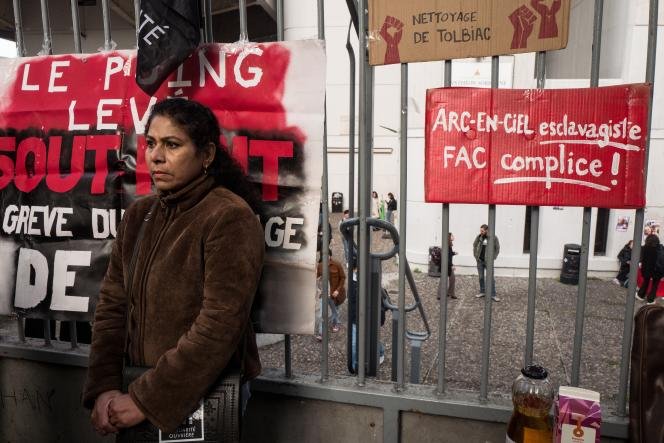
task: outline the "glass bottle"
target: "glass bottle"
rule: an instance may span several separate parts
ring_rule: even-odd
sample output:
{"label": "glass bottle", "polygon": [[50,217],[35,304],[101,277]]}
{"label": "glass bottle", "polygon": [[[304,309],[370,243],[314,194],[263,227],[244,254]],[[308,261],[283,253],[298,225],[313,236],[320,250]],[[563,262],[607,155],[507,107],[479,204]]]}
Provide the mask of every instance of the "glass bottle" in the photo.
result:
{"label": "glass bottle", "polygon": [[552,427],[549,418],[549,412],[552,406],[554,393],[545,368],[535,365],[530,365],[522,369],[520,374],[514,382],[512,389],[514,410],[508,425],[506,443],[552,443]]}

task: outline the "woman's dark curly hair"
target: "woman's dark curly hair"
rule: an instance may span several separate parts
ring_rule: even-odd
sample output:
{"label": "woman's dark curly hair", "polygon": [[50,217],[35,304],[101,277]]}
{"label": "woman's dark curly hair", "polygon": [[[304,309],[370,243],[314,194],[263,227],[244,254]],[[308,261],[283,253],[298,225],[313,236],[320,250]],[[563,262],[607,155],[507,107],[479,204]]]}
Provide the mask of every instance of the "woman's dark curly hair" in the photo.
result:
{"label": "woman's dark curly hair", "polygon": [[260,214],[260,200],[255,187],[247,178],[238,162],[220,145],[220,139],[221,131],[216,117],[209,108],[195,101],[179,98],[168,98],[159,102],[153,107],[145,127],[146,135],[154,116],[168,117],[179,127],[186,132],[198,151],[202,152],[209,143],[215,144],[216,152],[213,162],[207,167],[207,174],[215,178],[216,182],[243,198],[256,213]]}

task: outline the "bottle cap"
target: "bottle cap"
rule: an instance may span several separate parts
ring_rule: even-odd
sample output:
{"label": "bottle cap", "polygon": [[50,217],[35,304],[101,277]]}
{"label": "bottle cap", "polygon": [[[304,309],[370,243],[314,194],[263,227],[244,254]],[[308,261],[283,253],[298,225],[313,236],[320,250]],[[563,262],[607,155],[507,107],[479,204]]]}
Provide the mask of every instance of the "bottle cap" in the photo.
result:
{"label": "bottle cap", "polygon": [[543,367],[538,365],[528,365],[521,370],[521,373],[525,376],[532,379],[537,379],[539,380],[547,378],[548,374],[547,370]]}

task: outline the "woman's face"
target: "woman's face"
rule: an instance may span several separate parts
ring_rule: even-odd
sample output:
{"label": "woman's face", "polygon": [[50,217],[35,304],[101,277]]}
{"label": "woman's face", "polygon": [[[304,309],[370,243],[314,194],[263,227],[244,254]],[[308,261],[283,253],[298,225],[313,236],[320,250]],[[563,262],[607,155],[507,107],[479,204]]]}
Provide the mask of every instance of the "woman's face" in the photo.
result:
{"label": "woman's face", "polygon": [[186,132],[172,121],[169,117],[157,115],[153,118],[146,136],[147,148],[146,156],[149,170],[156,188],[161,192],[167,191],[171,192],[179,190],[203,173],[204,169],[210,164],[214,156],[214,145],[208,146],[204,152],[199,152]]}
{"label": "woman's face", "polygon": [[372,197],[375,198],[377,197],[377,194],[374,190],[372,193]]}

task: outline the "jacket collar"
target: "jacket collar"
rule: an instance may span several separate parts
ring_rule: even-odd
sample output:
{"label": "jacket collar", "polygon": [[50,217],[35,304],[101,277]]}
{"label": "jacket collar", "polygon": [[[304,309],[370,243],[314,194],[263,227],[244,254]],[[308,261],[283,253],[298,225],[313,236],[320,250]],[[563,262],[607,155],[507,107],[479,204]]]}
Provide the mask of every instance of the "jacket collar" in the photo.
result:
{"label": "jacket collar", "polygon": [[162,208],[171,207],[183,211],[188,210],[199,202],[215,185],[215,181],[213,177],[203,174],[195,179],[183,188],[173,193],[159,193],[158,196]]}

